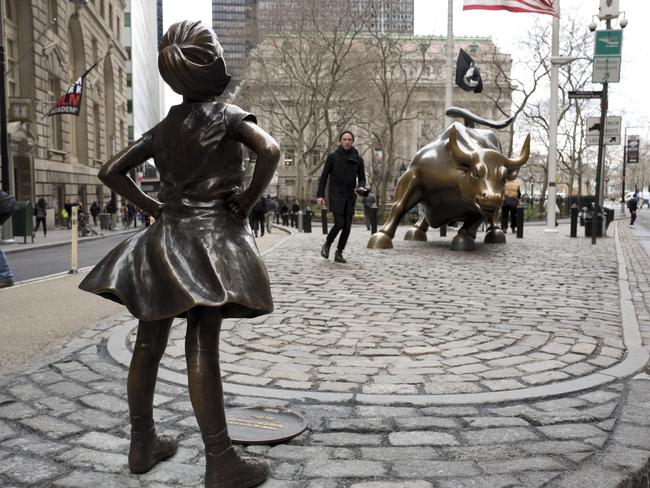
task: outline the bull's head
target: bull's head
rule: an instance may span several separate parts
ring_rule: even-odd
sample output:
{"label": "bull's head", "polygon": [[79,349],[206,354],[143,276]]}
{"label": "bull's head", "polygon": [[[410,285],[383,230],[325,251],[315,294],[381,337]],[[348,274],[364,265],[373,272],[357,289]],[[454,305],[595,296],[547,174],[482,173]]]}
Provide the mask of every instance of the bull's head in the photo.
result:
{"label": "bull's head", "polygon": [[449,135],[449,149],[453,165],[465,173],[459,184],[460,193],[464,199],[474,204],[479,212],[487,217],[493,215],[502,203],[505,183],[509,176],[516,175],[517,170],[528,160],[530,149],[530,134],[526,138],[519,157],[514,159],[506,157],[498,151],[493,149],[479,149],[469,152],[458,146],[456,128],[452,126]]}

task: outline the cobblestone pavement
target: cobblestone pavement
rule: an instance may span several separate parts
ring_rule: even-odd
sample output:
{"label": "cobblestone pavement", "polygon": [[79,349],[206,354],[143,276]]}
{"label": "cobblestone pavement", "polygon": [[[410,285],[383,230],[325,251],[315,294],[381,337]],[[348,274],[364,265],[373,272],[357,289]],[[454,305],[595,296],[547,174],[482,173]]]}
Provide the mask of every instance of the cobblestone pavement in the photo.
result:
{"label": "cobblestone pavement", "polygon": [[[272,477],[263,488],[301,488],[628,487],[645,486],[650,446],[650,376],[639,372],[640,345],[650,339],[648,316],[650,263],[621,223],[618,238],[601,239],[595,247],[586,240],[545,234],[542,228],[527,227],[525,240],[510,239],[506,246],[481,245],[475,253],[454,253],[448,250],[449,237],[424,243],[397,241],[393,251],[365,251],[366,234],[354,229],[346,266],[324,261],[317,254],[322,235],[295,235],[266,254],[276,306],[274,314],[252,321],[228,321],[224,324],[222,360],[230,407],[257,405],[286,406],[307,415],[310,429],[286,445],[247,447],[272,462]],[[180,436],[182,447],[174,457],[141,476],[130,475],[126,466],[128,436],[125,385],[129,340],[135,321],[122,313],[93,326],[32,369],[0,380],[0,487],[153,487],[201,486],[203,467],[200,438],[183,381],[182,320],[174,329],[155,399],[159,430]],[[522,401],[502,400],[519,392],[529,392]],[[567,385],[561,395],[551,393],[560,385]]]}

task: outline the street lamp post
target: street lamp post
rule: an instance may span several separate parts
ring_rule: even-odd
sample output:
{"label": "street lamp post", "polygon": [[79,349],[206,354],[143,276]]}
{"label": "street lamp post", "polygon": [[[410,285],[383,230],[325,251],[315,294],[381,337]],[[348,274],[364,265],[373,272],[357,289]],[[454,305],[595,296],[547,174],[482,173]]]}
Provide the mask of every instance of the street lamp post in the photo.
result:
{"label": "street lamp post", "polygon": [[560,0],[555,1],[556,14],[553,18],[552,25],[551,64],[549,123],[550,128],[549,139],[547,194],[547,202],[546,206],[547,224],[544,232],[558,232],[555,225],[556,219],[555,210],[556,190],[557,156],[558,90],[558,64],[554,63],[553,59],[559,57],[559,30]]}

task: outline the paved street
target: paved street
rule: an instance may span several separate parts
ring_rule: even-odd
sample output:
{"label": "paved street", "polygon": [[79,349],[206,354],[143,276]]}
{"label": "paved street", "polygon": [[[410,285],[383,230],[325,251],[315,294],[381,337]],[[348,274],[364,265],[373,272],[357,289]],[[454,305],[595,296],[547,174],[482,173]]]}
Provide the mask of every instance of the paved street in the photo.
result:
{"label": "paved street", "polygon": [[[364,247],[369,235],[360,228],[353,229],[344,266],[323,259],[318,255],[322,234],[296,234],[264,247],[276,308],[275,313],[254,320],[226,320],[222,337],[222,362],[228,406],[266,405],[287,407],[307,415],[310,429],[286,445],[248,447],[272,462],[272,477],[264,488],[296,488],[633,487],[647,481],[646,464],[650,454],[650,377],[644,373],[650,341],[650,259],[637,241],[641,226],[632,230],[621,220],[593,247],[586,238],[568,239],[568,225],[561,225],[557,235],[544,233],[542,226],[527,226],[523,241],[509,234],[507,246],[481,245],[475,253],[455,253],[448,249],[452,234],[444,239],[430,230],[428,243],[401,241],[401,227],[393,250],[369,251]],[[126,464],[128,437],[125,380],[136,321],[122,311],[83,329],[33,366],[0,379],[0,486],[111,487],[202,487],[203,460],[199,435],[187,395],[183,349],[184,322],[178,319],[162,366],[156,404],[159,430],[180,436],[182,447],[174,457],[141,477],[129,474]],[[640,224],[649,217],[640,211]]]}

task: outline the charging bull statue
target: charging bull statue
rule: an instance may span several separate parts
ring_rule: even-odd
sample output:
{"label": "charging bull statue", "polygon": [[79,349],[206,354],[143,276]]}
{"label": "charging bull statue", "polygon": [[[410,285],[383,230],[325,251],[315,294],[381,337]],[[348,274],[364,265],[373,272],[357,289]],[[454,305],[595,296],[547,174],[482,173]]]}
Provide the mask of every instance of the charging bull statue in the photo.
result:
{"label": "charging bull statue", "polygon": [[436,228],[457,221],[463,221],[462,226],[452,241],[451,250],[474,251],[477,230],[483,221],[487,221],[486,243],[505,243],[505,233],[494,224],[495,213],[501,208],[504,195],[504,187],[507,180],[515,178],[520,168],[529,159],[530,145],[530,135],[526,138],[519,157],[513,159],[503,156],[498,138],[490,130],[473,128],[473,122],[495,128],[503,128],[511,123],[512,118],[500,122],[483,119],[463,109],[449,108],[446,115],[463,117],[468,126],[455,122],[433,141],[418,151],[412,160],[407,170],[398,181],[395,193],[395,200],[387,220],[378,232],[370,237],[367,248],[384,249],[392,248],[392,240],[399,222],[406,212],[419,203],[423,204],[426,213],[405,236],[406,240],[425,241],[428,226]]}

